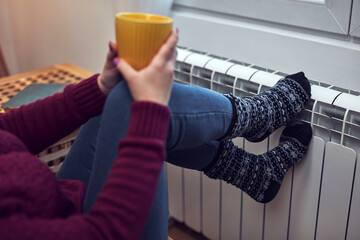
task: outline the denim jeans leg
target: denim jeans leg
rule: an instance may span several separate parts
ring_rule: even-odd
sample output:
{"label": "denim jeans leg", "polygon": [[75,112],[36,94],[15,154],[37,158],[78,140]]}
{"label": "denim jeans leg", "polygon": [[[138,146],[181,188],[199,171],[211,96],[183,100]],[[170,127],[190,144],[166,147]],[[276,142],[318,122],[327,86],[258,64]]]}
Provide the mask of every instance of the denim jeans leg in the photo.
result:
{"label": "denim jeans leg", "polygon": [[156,191],[152,204],[152,205],[146,224],[141,237],[141,240],[154,240],[152,239],[167,240],[168,238],[168,215],[169,217],[168,208],[168,194],[167,187],[165,170],[165,166],[163,166],[161,173],[160,173]]}
{"label": "denim jeans leg", "polygon": [[[171,111],[171,117],[167,140],[167,150],[177,150],[197,147],[211,140],[217,139],[223,136],[229,127],[232,119],[232,106],[229,100],[221,94],[203,88],[175,83],[174,84],[169,104]],[[94,192],[99,193],[109,174],[111,167],[105,168],[104,166],[112,166],[112,162],[116,159],[118,140],[125,136],[129,122],[130,114],[130,105],[133,100],[125,82],[120,82],[112,91],[108,97],[103,112],[103,116],[101,120],[98,138],[99,144],[96,151],[93,170],[90,180],[88,193],[85,201],[84,210],[87,212],[95,202],[96,198],[96,194],[89,194]],[[105,163],[102,161],[110,161],[110,163]]]}
{"label": "denim jeans leg", "polygon": [[209,141],[209,142],[194,148],[175,150],[168,151],[167,162],[180,167],[196,170],[200,171],[207,167],[214,159],[218,153],[218,149],[220,144],[219,141]]}
{"label": "denim jeans leg", "polygon": [[231,123],[233,115],[232,105],[229,99],[218,93],[204,88],[176,83],[174,85],[169,103],[169,106],[171,110],[171,121],[169,127],[167,142],[167,150],[177,150],[197,147],[209,141],[219,139],[225,135]]}
{"label": "denim jeans leg", "polygon": [[92,118],[80,128],[79,132],[66,157],[57,175],[57,179],[69,179],[78,180],[82,181],[85,185],[88,185],[89,180],[92,169],[93,162],[97,141],[97,134],[99,127],[101,116],[96,117]]}
{"label": "denim jeans leg", "polygon": [[[97,195],[101,192],[103,184],[104,184],[112,168],[113,162],[116,157],[118,149],[118,141],[125,136],[130,118],[130,105],[133,100],[128,90],[126,83],[122,82],[115,87],[108,98],[103,111],[97,138],[97,143],[91,175],[84,203],[84,211],[87,212],[91,209],[96,200]],[[168,215],[167,188],[164,167],[160,174],[155,195],[147,222],[144,229],[141,239],[146,240],[154,239],[165,240],[168,238]]]}
{"label": "denim jeans leg", "polygon": [[[230,124],[232,117],[232,107],[230,101],[222,95],[206,89],[174,83],[169,104],[172,113],[167,142],[167,150],[178,150],[197,147],[202,145],[208,141],[220,138],[224,135]],[[87,193],[84,204],[84,211],[88,212],[96,200],[97,194],[101,192],[103,186],[108,176],[117,153],[119,139],[125,136],[129,122],[130,114],[130,105],[133,100],[125,82],[121,82],[115,87],[107,98],[100,124],[98,135],[98,145],[95,154],[93,166],[93,170],[91,174]],[[162,173],[159,182],[150,215],[143,234],[143,239],[167,239],[167,191],[166,186],[164,173]],[[205,156],[206,164],[214,158]],[[154,229],[158,230],[155,237]]]}
{"label": "denim jeans leg", "polygon": [[84,204],[84,211],[88,212],[96,201],[97,194],[101,192],[103,185],[107,179],[117,154],[119,140],[125,136],[130,118],[130,105],[133,100],[125,82],[117,84],[107,98],[103,111],[100,123],[97,140],[98,142],[94,158],[93,167]]}

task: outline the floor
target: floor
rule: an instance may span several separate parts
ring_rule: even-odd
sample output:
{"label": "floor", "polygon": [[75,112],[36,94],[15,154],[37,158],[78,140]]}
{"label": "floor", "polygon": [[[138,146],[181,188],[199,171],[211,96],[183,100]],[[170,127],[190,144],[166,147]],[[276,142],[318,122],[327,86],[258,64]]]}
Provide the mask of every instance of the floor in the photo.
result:
{"label": "floor", "polygon": [[169,232],[168,234],[171,239],[176,240],[210,240],[201,234],[196,232],[189,228],[184,224],[177,221],[173,219],[170,219],[169,224]]}

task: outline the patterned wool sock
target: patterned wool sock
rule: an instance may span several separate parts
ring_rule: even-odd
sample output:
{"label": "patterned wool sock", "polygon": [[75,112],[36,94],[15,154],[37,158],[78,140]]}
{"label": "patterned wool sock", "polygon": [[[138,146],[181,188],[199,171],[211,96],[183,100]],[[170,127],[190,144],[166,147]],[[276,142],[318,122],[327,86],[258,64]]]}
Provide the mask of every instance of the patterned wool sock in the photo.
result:
{"label": "patterned wool sock", "polygon": [[210,178],[223,180],[241,189],[257,202],[266,203],[270,201],[275,197],[279,190],[286,173],[298,160],[304,157],[312,135],[311,125],[304,123],[292,125],[285,128],[280,138],[280,142],[278,146],[268,152],[261,155],[255,155],[247,152],[235,146],[231,140],[226,140],[222,142],[217,157],[208,167],[204,169],[204,173]]}
{"label": "patterned wool sock", "polygon": [[249,141],[254,142],[259,142],[263,140],[278,128],[285,125],[288,122],[303,109],[311,94],[311,90],[310,83],[302,71],[296,74],[287,76],[279,81],[275,86],[267,90],[256,96],[240,98],[231,94],[224,95],[229,98],[232,103],[234,111],[234,115],[233,120],[228,130],[223,139],[231,139],[239,136],[244,137]]}

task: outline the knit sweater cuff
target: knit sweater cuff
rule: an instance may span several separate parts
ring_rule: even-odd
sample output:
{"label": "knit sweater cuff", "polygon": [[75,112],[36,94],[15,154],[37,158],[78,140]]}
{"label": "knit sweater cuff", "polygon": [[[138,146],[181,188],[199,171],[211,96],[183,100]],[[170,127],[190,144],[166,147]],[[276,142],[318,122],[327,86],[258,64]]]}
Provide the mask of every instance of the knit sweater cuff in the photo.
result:
{"label": "knit sweater cuff", "polygon": [[65,91],[65,95],[68,90],[70,95],[77,109],[79,114],[85,119],[101,114],[105,103],[106,97],[103,93],[98,86],[97,79],[100,74],[95,74],[89,78],[84,80],[77,84],[69,85]]}
{"label": "knit sweater cuff", "polygon": [[170,111],[167,106],[151,102],[145,101],[136,101],[131,104],[131,117],[129,127],[127,132],[127,136],[138,136],[152,138],[156,138],[162,140],[166,140],[167,132],[170,119]]}

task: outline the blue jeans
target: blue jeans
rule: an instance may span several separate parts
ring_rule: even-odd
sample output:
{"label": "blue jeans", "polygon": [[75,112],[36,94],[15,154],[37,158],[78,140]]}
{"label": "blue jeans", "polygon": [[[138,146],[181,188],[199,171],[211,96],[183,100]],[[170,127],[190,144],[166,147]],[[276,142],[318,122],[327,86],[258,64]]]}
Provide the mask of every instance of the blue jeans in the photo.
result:
{"label": "blue jeans", "polygon": [[[219,144],[216,140],[224,136],[230,125],[232,117],[232,106],[229,100],[221,94],[199,87],[174,83],[169,104],[171,115],[166,145],[168,155],[166,161],[179,166],[199,170],[203,169],[211,163],[216,155]],[[84,203],[84,212],[89,212],[96,200],[97,194],[101,192],[103,186],[110,172],[118,150],[118,141],[125,136],[130,117],[130,105],[133,100],[126,83],[121,81],[111,92],[107,99],[102,115],[91,119],[81,127],[80,131],[74,143],[57,176],[61,179],[75,179],[83,181],[88,187]],[[167,189],[164,168],[159,177],[156,193],[153,202],[151,211],[141,239],[167,239],[168,215]]]}

